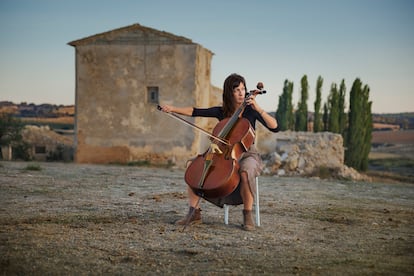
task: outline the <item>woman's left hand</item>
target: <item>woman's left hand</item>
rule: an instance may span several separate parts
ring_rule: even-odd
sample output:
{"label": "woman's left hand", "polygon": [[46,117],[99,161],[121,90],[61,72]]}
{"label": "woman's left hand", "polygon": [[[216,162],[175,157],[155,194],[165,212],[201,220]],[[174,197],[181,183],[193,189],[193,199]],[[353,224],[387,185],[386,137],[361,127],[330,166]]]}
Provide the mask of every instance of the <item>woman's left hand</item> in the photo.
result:
{"label": "woman's left hand", "polygon": [[259,106],[255,99],[256,95],[251,95],[247,98],[246,103],[247,105],[251,105],[253,109],[257,111],[264,120],[267,126],[272,129],[277,127],[277,125],[278,125],[276,120],[274,117],[267,114],[264,109]]}
{"label": "woman's left hand", "polygon": [[247,105],[251,105],[253,109],[259,112],[262,110],[256,101],[256,95],[250,95],[247,99],[246,101]]}

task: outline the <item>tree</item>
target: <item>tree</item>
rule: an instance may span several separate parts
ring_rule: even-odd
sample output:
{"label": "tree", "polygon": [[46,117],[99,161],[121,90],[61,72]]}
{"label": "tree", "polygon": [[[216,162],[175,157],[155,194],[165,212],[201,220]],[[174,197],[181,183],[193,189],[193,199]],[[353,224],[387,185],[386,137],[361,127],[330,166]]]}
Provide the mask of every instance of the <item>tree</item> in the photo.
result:
{"label": "tree", "polygon": [[369,153],[371,149],[372,133],[373,126],[372,117],[372,103],[369,99],[369,94],[370,90],[368,86],[364,84],[363,93],[362,91],[363,111],[363,118],[364,132],[363,134],[364,138],[362,150],[361,163],[360,170],[365,171],[368,169],[368,159]]}
{"label": "tree", "polygon": [[28,152],[30,146],[25,142],[24,142],[22,137],[21,132],[24,126],[20,120],[13,117],[12,114],[6,113],[0,113],[0,146],[12,146],[14,150],[14,154],[16,158],[20,158],[24,160],[30,160],[30,156]]}
{"label": "tree", "polygon": [[328,125],[329,113],[327,103],[325,103],[323,109],[324,110],[323,115],[323,119],[322,117],[323,123],[323,131],[328,131]]}
{"label": "tree", "polygon": [[288,88],[287,101],[287,115],[288,129],[289,129],[293,130],[295,125],[295,121],[293,107],[292,99],[294,86],[293,82],[289,82]]}
{"label": "tree", "polygon": [[369,101],[369,87],[366,85],[363,87],[359,77],[353,83],[350,93],[350,104],[348,116],[348,126],[346,140],[345,163],[349,166],[361,171],[365,171],[368,166],[368,155],[371,147],[372,129],[372,117],[371,110],[372,102]]}
{"label": "tree", "polygon": [[293,105],[292,101],[293,91],[293,82],[289,82],[288,93],[287,107],[286,111],[287,113],[288,129],[292,129],[292,131],[295,127],[295,117],[293,111]]}
{"label": "tree", "polygon": [[275,115],[279,125],[281,131],[291,129],[292,125],[293,117],[293,111],[292,98],[293,84],[294,83],[290,82],[286,79],[284,83],[283,93],[279,97],[278,107]]}
{"label": "tree", "polygon": [[345,102],[346,88],[345,84],[345,80],[343,79],[341,82],[339,90],[339,96],[338,111],[339,111],[338,115],[339,133],[341,133],[344,137],[345,133],[346,123]]}
{"label": "tree", "polygon": [[17,119],[12,116],[12,114],[6,113],[0,113],[0,144],[1,146],[5,146],[18,142],[22,140],[21,131],[23,127],[23,125],[20,120]]}
{"label": "tree", "polygon": [[339,93],[337,89],[337,86],[334,82],[331,86],[331,89],[330,94],[328,98],[328,107],[329,111],[328,124],[328,131],[335,133],[339,133]]}
{"label": "tree", "polygon": [[308,111],[307,107],[308,93],[308,84],[307,77],[308,76],[304,75],[301,80],[301,98],[299,103],[298,104],[298,110],[296,111],[296,115],[295,130],[298,131],[307,131],[307,125]]}
{"label": "tree", "polygon": [[278,125],[281,131],[287,130],[287,118],[286,113],[287,109],[286,102],[287,89],[288,85],[288,80],[286,79],[284,83],[284,86],[282,94],[279,97],[278,106],[275,115],[276,121],[277,119]]}
{"label": "tree", "polygon": [[321,91],[323,83],[323,79],[320,75],[317,80],[316,89],[316,99],[314,103],[314,118],[313,131],[316,132],[320,132],[322,129],[321,107]]}

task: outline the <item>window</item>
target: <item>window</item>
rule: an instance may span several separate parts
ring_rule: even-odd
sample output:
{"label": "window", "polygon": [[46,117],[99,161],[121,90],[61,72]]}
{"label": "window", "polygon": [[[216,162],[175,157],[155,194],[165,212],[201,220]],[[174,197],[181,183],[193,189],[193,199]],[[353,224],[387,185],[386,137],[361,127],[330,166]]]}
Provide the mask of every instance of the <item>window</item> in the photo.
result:
{"label": "window", "polygon": [[44,146],[35,146],[35,154],[45,154],[46,152],[46,147]]}
{"label": "window", "polygon": [[147,87],[147,95],[148,95],[147,99],[148,103],[152,103],[157,104],[159,103],[159,88],[157,87]]}

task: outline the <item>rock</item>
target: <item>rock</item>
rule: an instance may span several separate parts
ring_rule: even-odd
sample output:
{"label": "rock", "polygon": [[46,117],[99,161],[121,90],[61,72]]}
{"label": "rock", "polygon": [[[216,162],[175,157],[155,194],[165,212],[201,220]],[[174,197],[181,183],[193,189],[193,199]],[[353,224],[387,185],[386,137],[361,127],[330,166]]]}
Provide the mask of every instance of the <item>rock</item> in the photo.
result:
{"label": "rock", "polygon": [[369,180],[369,178],[359,173],[355,170],[344,165],[344,154],[343,139],[341,135],[327,132],[314,133],[310,132],[297,132],[287,131],[276,133],[272,133],[265,131],[259,127],[257,133],[257,147],[259,152],[263,153],[262,157],[264,161],[265,167],[264,173],[278,175],[291,175],[318,176],[322,173],[324,178],[328,174],[333,177],[336,177],[355,180]]}
{"label": "rock", "polygon": [[280,176],[284,176],[286,173],[284,169],[280,169],[279,171],[278,169],[277,175]]}

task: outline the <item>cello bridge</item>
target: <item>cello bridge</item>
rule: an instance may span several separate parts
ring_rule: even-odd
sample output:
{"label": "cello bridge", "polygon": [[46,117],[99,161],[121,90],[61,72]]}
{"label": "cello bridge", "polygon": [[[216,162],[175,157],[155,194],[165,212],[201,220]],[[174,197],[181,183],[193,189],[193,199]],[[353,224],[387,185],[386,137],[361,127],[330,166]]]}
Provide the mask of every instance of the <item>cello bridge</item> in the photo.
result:
{"label": "cello bridge", "polygon": [[218,145],[213,143],[213,144],[210,145],[211,152],[214,153],[223,154],[222,150],[218,147]]}

